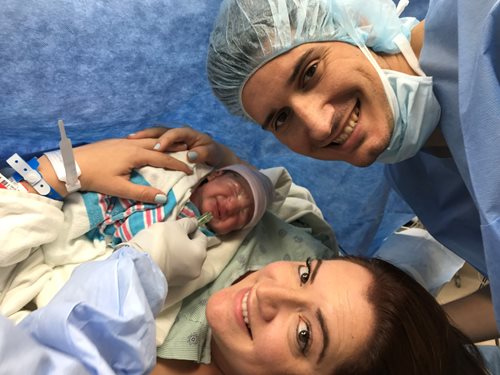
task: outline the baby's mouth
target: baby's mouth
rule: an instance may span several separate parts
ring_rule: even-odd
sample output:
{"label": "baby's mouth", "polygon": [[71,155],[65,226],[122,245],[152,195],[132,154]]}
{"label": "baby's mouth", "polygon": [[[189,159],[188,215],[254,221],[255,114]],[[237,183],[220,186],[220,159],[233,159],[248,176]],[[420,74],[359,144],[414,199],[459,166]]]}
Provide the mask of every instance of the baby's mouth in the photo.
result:
{"label": "baby's mouth", "polygon": [[250,292],[250,290],[246,292],[242,300],[242,305],[241,303],[243,319],[246,325],[250,338],[254,339],[253,338],[248,315],[248,299]]}
{"label": "baby's mouth", "polygon": [[342,130],[341,134],[333,140],[333,143],[336,144],[340,145],[344,144],[351,135],[353,132],[358,123],[360,110],[359,107],[359,101],[358,101],[350,115],[349,119],[348,119],[347,123]]}

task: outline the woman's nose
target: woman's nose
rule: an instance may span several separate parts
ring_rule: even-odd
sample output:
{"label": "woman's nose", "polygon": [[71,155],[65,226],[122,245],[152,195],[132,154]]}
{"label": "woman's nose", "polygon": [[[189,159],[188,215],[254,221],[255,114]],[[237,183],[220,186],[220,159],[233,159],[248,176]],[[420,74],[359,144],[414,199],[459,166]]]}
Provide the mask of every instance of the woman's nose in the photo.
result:
{"label": "woman's nose", "polygon": [[305,304],[307,301],[301,290],[297,290],[287,286],[279,286],[275,285],[270,281],[269,283],[261,284],[256,286],[256,300],[261,317],[266,321],[272,321],[277,316],[279,312],[299,307]]}
{"label": "woman's nose", "polygon": [[333,106],[328,104],[323,104],[320,100],[320,98],[314,97],[309,97],[301,97],[295,98],[292,102],[292,109],[295,115],[301,123],[309,137],[313,141],[322,142],[330,136],[332,131],[334,110]]}

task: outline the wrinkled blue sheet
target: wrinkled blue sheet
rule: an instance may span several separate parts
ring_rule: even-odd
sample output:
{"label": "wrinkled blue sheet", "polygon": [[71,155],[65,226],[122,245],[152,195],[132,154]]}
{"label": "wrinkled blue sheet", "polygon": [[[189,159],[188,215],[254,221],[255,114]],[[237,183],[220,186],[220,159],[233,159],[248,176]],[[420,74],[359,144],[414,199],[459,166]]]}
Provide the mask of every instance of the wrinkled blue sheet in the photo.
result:
{"label": "wrinkled blue sheet", "polygon": [[27,317],[15,328],[6,318],[0,316],[0,374],[23,374],[145,374],[151,371],[156,362],[155,324],[154,317],[160,310],[167,293],[167,284],[162,272],[152,261],[148,255],[128,247],[122,247],[105,260],[86,263],[76,268],[68,282],[47,306],[34,312]]}
{"label": "wrinkled blue sheet", "polygon": [[[234,148],[243,157],[260,167],[283,165],[288,168],[296,182],[310,189],[329,222],[334,226],[342,246],[350,253],[371,255],[385,236],[413,216],[409,208],[390,189],[384,179],[381,166],[360,169],[339,163],[312,160],[288,151],[271,136],[248,123],[230,116],[213,97],[206,81],[205,56],[209,34],[220,0],[177,1],[173,0],[96,0],[91,2],[71,0],[3,0],[0,12],[0,168],[7,157],[16,152],[27,157],[45,150],[57,148],[58,140],[57,119],[64,119],[68,134],[75,145],[111,137],[120,137],[158,122],[186,123],[211,134],[218,140]],[[413,0],[404,14],[424,18],[428,0]]]}

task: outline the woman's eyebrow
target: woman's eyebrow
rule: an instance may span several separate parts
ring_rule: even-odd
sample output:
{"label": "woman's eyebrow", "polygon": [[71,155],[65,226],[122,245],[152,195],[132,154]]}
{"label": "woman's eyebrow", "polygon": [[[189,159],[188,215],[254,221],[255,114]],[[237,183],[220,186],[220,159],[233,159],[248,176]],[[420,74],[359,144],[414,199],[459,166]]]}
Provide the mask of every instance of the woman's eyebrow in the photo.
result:
{"label": "woman's eyebrow", "polygon": [[[322,334],[323,341],[322,344],[322,348],[318,357],[317,364],[321,362],[324,357],[329,345],[330,340],[329,339],[329,333],[327,325],[322,312],[319,307],[316,312],[316,317],[318,321]],[[310,283],[313,284],[315,278],[322,263],[322,259],[318,259],[315,266],[311,273]]]}
{"label": "woman's eyebrow", "polygon": [[295,81],[303,66],[308,59],[311,54],[312,54],[313,50],[313,48],[309,48],[306,52],[303,53],[296,63],[293,71],[287,82],[289,86],[290,85]]}
{"label": "woman's eyebrow", "polygon": [[318,270],[322,263],[322,261],[321,259],[317,259],[317,262],[315,267],[311,273],[310,281],[311,285],[313,283],[318,271]]}
{"label": "woman's eyebrow", "polygon": [[320,353],[318,357],[317,364],[319,364],[323,359],[328,348],[330,340],[329,339],[329,332],[323,315],[320,309],[318,308],[316,315],[317,318],[322,332],[323,342],[322,348]]}

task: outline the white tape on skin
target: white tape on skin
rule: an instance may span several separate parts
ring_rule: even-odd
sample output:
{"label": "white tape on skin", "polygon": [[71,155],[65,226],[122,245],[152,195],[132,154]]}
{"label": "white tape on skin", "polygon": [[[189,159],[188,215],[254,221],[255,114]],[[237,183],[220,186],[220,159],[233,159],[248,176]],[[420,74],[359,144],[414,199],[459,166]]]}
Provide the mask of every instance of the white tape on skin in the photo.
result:
{"label": "white tape on skin", "polygon": [[[51,151],[44,153],[47,157],[51,164],[56,174],[59,181],[66,182],[66,175],[63,158],[60,150],[54,150],[56,151]],[[81,171],[76,161],[75,160],[76,169],[78,178],[81,174]]]}

